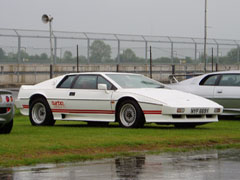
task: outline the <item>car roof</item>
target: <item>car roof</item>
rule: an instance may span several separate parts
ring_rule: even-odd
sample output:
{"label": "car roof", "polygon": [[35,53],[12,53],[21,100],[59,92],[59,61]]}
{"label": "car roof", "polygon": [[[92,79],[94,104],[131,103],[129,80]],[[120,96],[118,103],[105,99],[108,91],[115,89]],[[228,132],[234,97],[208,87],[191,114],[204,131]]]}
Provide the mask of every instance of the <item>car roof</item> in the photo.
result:
{"label": "car roof", "polygon": [[[69,73],[64,75],[74,75],[89,74],[98,74],[102,75],[113,74],[125,74],[132,75],[136,75],[136,74],[137,73],[131,73],[117,72],[81,72],[77,73]],[[139,75],[141,74],[137,74],[138,75]]]}
{"label": "car roof", "polygon": [[239,73],[240,75],[240,70],[226,70],[228,71],[223,71],[213,72],[205,74],[205,75],[214,74],[229,74],[233,73],[234,74]]}
{"label": "car roof", "polygon": [[207,76],[211,75],[226,74],[240,74],[240,70],[230,70],[226,71],[221,71],[208,73],[204,74],[194,77],[187,79],[184,80],[179,82],[181,84],[185,84],[185,85],[198,83],[204,78]]}

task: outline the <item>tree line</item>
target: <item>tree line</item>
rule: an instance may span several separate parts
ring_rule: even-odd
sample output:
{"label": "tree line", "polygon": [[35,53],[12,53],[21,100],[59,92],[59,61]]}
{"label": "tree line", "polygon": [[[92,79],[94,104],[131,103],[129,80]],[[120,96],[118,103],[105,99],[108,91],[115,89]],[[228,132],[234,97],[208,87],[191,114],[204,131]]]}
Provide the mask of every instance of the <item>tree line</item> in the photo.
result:
{"label": "tree line", "polygon": [[[120,57],[111,58],[112,51],[111,46],[100,40],[96,40],[91,44],[90,49],[90,55],[89,57],[90,63],[116,63],[119,59],[120,63],[145,63],[145,58],[139,57],[136,54],[131,48],[127,48],[120,53]],[[202,53],[197,61],[197,62],[190,57],[181,58],[175,57],[172,59],[168,57],[161,57],[153,59],[154,63],[168,64],[175,63],[173,64],[186,63],[204,63],[204,56]],[[21,49],[20,55],[21,63],[27,62],[36,63],[49,63],[50,57],[46,53],[42,53],[39,55],[30,55],[25,51]],[[238,63],[238,58],[240,55],[239,48],[233,48],[224,56],[219,57],[219,63],[224,64],[233,64]],[[0,47],[0,63],[3,62],[16,63],[19,55],[19,54],[11,52],[7,53]],[[76,56],[73,56],[72,52],[67,50],[63,53],[63,57],[55,57],[57,63],[76,63]],[[81,55],[79,58],[79,63],[87,63],[88,61],[86,56]],[[217,56],[213,56],[213,62],[216,63],[217,61]],[[211,62],[212,58],[211,56],[208,56],[209,62]]]}

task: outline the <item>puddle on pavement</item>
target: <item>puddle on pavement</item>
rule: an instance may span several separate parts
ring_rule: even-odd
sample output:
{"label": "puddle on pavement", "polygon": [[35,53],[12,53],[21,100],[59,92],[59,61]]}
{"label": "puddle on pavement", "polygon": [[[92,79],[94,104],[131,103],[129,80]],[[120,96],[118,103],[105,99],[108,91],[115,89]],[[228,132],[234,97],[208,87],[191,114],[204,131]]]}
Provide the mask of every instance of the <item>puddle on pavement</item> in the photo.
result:
{"label": "puddle on pavement", "polygon": [[74,163],[54,164],[41,164],[34,166],[27,166],[4,169],[0,169],[0,180],[28,180],[32,179],[37,180],[43,179],[60,180],[65,179],[74,180],[78,179],[83,180],[92,180],[96,179],[101,180],[140,180],[145,179],[149,180],[166,179],[174,180],[178,179],[191,180],[200,180],[204,179],[213,180],[217,179],[221,180],[229,179],[234,180],[234,179],[238,180],[240,176],[240,150],[232,150],[217,151],[193,152],[173,154],[149,155],[130,157],[120,157],[113,159],[107,159],[96,161],[90,161]]}

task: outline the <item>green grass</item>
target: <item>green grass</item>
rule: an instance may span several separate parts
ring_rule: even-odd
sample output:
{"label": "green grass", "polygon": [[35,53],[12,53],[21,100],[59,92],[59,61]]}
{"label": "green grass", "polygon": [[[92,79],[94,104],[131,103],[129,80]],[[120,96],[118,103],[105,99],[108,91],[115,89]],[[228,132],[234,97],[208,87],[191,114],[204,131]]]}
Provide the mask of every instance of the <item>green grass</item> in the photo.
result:
{"label": "green grass", "polygon": [[5,167],[12,166],[36,164],[37,163],[60,162],[87,160],[112,157],[126,155],[131,155],[141,153],[154,153],[197,150],[202,149],[219,148],[240,148],[240,120],[222,120],[217,123],[212,123],[200,126],[194,129],[177,129],[172,126],[160,126],[153,124],[145,125],[145,127],[140,129],[129,129],[119,128],[117,123],[112,124],[108,127],[88,127],[86,123],[82,122],[72,122],[57,121],[54,127],[36,127],[31,125],[28,117],[21,116],[17,110],[14,120],[14,126],[12,132],[8,135],[0,135],[0,166]]}

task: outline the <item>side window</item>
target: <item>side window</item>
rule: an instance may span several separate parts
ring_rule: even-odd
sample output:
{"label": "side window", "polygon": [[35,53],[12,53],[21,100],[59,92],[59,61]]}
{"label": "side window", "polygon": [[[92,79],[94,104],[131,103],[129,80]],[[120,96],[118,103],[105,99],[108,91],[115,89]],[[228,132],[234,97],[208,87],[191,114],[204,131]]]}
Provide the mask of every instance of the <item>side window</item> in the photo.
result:
{"label": "side window", "polygon": [[72,83],[76,76],[74,75],[70,75],[72,76],[67,76],[61,81],[57,87],[58,88],[70,88],[72,84]]}
{"label": "side window", "polygon": [[222,75],[222,76],[219,82],[219,86],[240,86],[240,75],[236,74],[226,74]]}
{"label": "side window", "polygon": [[112,89],[113,85],[101,76],[98,76],[98,84],[106,84],[107,85],[107,89],[110,90]]}
{"label": "side window", "polygon": [[75,82],[74,87],[73,85],[73,89],[97,89],[97,76],[95,75],[80,75]]}
{"label": "side window", "polygon": [[200,83],[200,85],[205,86],[214,86],[218,77],[220,76],[218,75],[212,75],[205,77]]}

